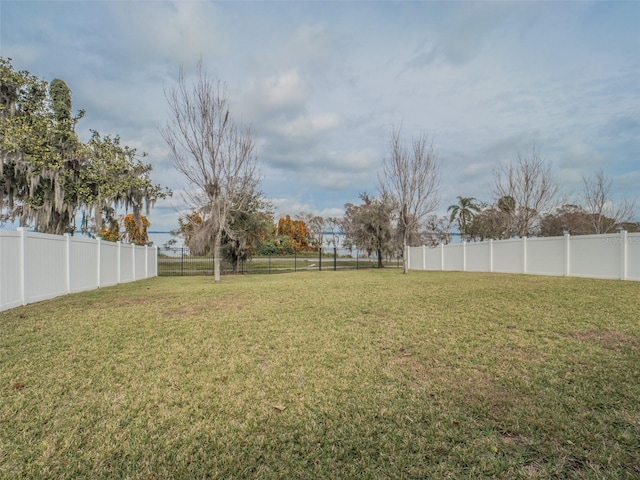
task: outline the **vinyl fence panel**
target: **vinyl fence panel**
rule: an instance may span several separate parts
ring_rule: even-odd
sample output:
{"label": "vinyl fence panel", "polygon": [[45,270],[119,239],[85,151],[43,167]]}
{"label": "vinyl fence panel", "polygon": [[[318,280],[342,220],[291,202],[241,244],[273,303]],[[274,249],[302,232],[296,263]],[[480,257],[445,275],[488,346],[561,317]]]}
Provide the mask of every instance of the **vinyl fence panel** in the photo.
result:
{"label": "vinyl fence panel", "polygon": [[512,273],[523,273],[523,247],[521,239],[511,239],[493,242],[493,272]]}
{"label": "vinyl fence panel", "polygon": [[487,272],[491,271],[492,242],[475,242],[473,243],[467,243],[465,246],[465,271]]}
{"label": "vinyl fence panel", "polygon": [[620,239],[620,235],[615,234],[609,235],[594,235],[576,236],[572,237],[570,251],[570,257],[569,261],[571,268],[571,274],[575,276],[615,279],[620,277],[620,250],[622,246]]}
{"label": "vinyl fence panel", "polygon": [[120,263],[119,254],[120,244],[109,242],[100,242],[101,247],[100,252],[99,266],[100,270],[100,286],[103,287],[115,285],[119,282],[119,275]]}
{"label": "vinyl fence panel", "polygon": [[526,273],[542,275],[551,275],[560,276],[564,275],[564,254],[565,242],[564,237],[550,237],[546,238],[533,238],[527,239],[526,246]]}
{"label": "vinyl fence panel", "polygon": [[409,260],[409,269],[414,269],[419,270],[423,269],[423,258],[425,254],[425,246],[420,248],[415,248],[410,250],[410,254],[408,258]]}
{"label": "vinyl fence panel", "polygon": [[426,248],[426,263],[425,268],[428,270],[443,270],[443,266],[444,244],[434,248]]}
{"label": "vinyl fence panel", "polygon": [[153,277],[158,276],[157,253],[157,248],[147,248],[146,253],[147,259],[146,257],[147,265],[147,277]]}
{"label": "vinyl fence panel", "polygon": [[11,308],[22,305],[23,301],[22,289],[23,283],[21,262],[23,257],[19,253],[22,249],[22,237],[20,232],[12,231],[0,231],[0,310]]}
{"label": "vinyl fence panel", "polygon": [[68,263],[68,250],[67,237],[63,236],[47,234],[28,233],[26,235],[26,245],[24,259],[24,265],[25,303],[30,303],[52,298],[69,292],[67,267]]}
{"label": "vinyl fence panel", "polygon": [[99,263],[96,258],[99,254],[100,243],[90,239],[82,238],[67,237],[70,243],[69,262],[70,292],[76,292],[94,289],[99,287],[99,280],[98,275],[99,267]]}
{"label": "vinyl fence panel", "polygon": [[134,280],[138,280],[146,278],[146,266],[147,262],[146,247],[140,246],[134,246]]}
{"label": "vinyl fence panel", "polygon": [[44,300],[68,293],[83,291],[151,277],[157,275],[157,247],[143,247],[83,238],[35,233],[19,227],[18,231],[0,231],[0,311],[33,302]]}
{"label": "vinyl fence panel", "polygon": [[120,245],[120,254],[119,258],[120,272],[119,282],[122,283],[132,282],[135,278],[135,274],[134,270],[135,266],[134,263],[135,259],[134,254],[134,245]]}
{"label": "vinyl fence panel", "polygon": [[640,280],[640,233],[633,233],[627,235],[626,249],[627,247],[627,261],[626,278],[630,280]]}
{"label": "vinyl fence panel", "polygon": [[431,248],[425,247],[413,247],[409,250],[410,268],[420,270],[449,270],[529,274],[563,276],[575,276],[610,279],[640,280],[640,233],[628,233],[623,231],[615,234],[553,237],[512,239],[496,241],[443,245]]}
{"label": "vinyl fence panel", "polygon": [[460,244],[454,245],[448,245],[447,253],[444,258],[443,266],[443,270],[453,271],[458,270],[464,270],[464,245]]}

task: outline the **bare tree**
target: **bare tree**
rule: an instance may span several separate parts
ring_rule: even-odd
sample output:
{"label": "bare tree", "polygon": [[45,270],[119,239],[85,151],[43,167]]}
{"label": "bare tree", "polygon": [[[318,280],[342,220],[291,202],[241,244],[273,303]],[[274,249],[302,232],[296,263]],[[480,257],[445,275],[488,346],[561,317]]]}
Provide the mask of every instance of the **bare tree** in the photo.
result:
{"label": "bare tree", "polygon": [[201,61],[197,66],[197,76],[189,83],[181,67],[177,86],[165,92],[168,103],[170,117],[166,126],[160,131],[169,148],[175,168],[184,176],[192,189],[184,196],[192,210],[201,214],[202,223],[195,232],[193,242],[202,245],[208,242],[214,254],[214,279],[216,283],[220,282],[221,241],[225,232],[234,239],[233,230],[227,221],[232,212],[244,210],[249,202],[255,199],[261,179],[257,169],[257,158],[255,138],[250,128],[236,124],[230,116],[227,89],[219,80],[213,81],[203,70]]}
{"label": "bare tree", "polygon": [[390,156],[384,158],[383,178],[379,178],[379,186],[382,193],[390,198],[396,210],[397,226],[402,241],[403,263],[403,273],[408,273],[408,265],[406,253],[407,244],[410,233],[416,231],[418,227],[437,207],[439,203],[439,162],[433,148],[433,143],[429,142],[426,134],[422,134],[418,137],[412,139],[410,146],[402,142],[400,128],[396,127],[392,132],[390,142]]}
{"label": "bare tree", "polygon": [[332,246],[337,249],[340,245],[339,244],[340,236],[343,235],[342,226],[342,219],[335,217],[327,217],[325,220],[325,227],[330,238],[327,241],[327,245]]}
{"label": "bare tree", "polygon": [[313,239],[313,244],[321,248],[323,244],[324,239],[325,225],[326,220],[322,216],[316,215],[312,213],[303,211],[297,215],[297,218],[304,221],[308,228],[311,235]]}
{"label": "bare tree", "polygon": [[606,176],[601,169],[593,177],[589,178],[583,176],[584,187],[583,194],[583,199],[585,207],[591,218],[594,234],[603,234],[612,232],[618,226],[632,219],[634,214],[635,202],[624,199],[617,203],[612,199],[611,194],[612,180]]}
{"label": "bare tree", "polygon": [[497,199],[513,199],[513,207],[506,210],[512,218],[515,231],[522,238],[534,232],[540,215],[553,208],[555,198],[558,191],[558,185],[553,182],[551,174],[551,164],[540,157],[537,149],[533,147],[530,156],[523,156],[519,154],[517,161],[502,167],[494,173],[494,181],[493,192]]}

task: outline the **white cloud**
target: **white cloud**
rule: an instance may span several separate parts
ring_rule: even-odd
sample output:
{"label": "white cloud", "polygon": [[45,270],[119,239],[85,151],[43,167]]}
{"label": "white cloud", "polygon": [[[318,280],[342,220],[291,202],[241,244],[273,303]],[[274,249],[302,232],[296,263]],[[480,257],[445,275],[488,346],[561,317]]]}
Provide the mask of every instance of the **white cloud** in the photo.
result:
{"label": "white cloud", "polygon": [[265,104],[272,109],[279,110],[284,108],[295,107],[303,103],[308,97],[308,90],[297,71],[294,69],[275,77],[270,77],[259,83],[256,89],[258,94],[263,96]]}
{"label": "white cloud", "polygon": [[172,2],[114,2],[110,4],[114,16],[120,24],[120,30],[116,34],[121,36],[129,45],[128,52],[135,58],[144,62],[154,59],[165,59],[177,66],[184,63],[187,68],[192,66],[203,56],[223,54],[229,50],[228,35],[216,4],[207,2],[192,2],[174,1]]}
{"label": "white cloud", "polygon": [[339,119],[337,115],[328,113],[317,115],[302,115],[289,122],[277,127],[277,131],[286,136],[293,137],[313,138],[314,136],[333,129],[337,127],[339,123]]}

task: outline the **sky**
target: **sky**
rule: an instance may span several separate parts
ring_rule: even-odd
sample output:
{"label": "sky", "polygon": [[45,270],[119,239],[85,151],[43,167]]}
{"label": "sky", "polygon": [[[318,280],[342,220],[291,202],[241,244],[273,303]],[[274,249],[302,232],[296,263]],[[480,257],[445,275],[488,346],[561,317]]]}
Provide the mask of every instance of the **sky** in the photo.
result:
{"label": "sky", "polygon": [[405,142],[425,133],[432,142],[441,168],[439,216],[461,196],[491,203],[494,171],[535,149],[551,164],[554,180],[569,201],[579,198],[584,180],[601,169],[612,180],[614,198],[638,199],[640,193],[640,2],[401,2],[302,2],[22,1],[0,0],[0,56],[12,58],[15,70],[26,70],[46,81],[61,77],[73,91],[74,110],[87,110],[76,129],[82,140],[88,140],[91,129],[121,137],[123,143],[149,154],[144,160],[153,165],[152,180],[174,190],[174,197],[159,201],[148,215],[152,231],[165,232],[176,228],[183,205],[181,192],[190,186],[175,170],[159,129],[169,119],[165,92],[176,85],[180,67],[192,76],[200,59],[206,72],[227,85],[232,116],[256,132],[264,195],[274,203],[276,217],[309,212],[324,216],[342,216],[345,203],[359,203],[360,192],[375,194],[393,127],[400,127]]}

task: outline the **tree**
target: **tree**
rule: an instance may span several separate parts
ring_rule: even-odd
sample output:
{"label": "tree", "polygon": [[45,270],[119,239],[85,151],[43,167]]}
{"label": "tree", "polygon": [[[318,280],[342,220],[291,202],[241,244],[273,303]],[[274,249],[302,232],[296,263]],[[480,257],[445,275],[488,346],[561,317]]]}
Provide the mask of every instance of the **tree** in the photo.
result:
{"label": "tree", "polygon": [[327,241],[327,245],[333,246],[335,249],[339,248],[339,240],[341,235],[343,235],[342,226],[342,219],[334,217],[327,217],[324,222],[325,227],[330,237]]}
{"label": "tree", "polygon": [[583,177],[584,188],[583,193],[583,199],[586,210],[591,214],[592,233],[599,234],[609,233],[625,222],[630,222],[634,214],[634,202],[627,201],[626,199],[616,203],[613,199],[611,195],[612,180],[606,176],[601,169],[592,178]]}
{"label": "tree", "polygon": [[[523,156],[519,154],[517,161],[501,168],[494,173],[494,181],[493,192],[499,200],[503,198],[503,207],[507,206],[504,202],[508,200],[513,210],[509,212],[514,224],[515,233],[521,237],[525,237],[535,232],[540,216],[552,208],[559,187],[553,181],[551,175],[551,164],[541,158],[535,146],[531,152],[530,156]],[[501,211],[506,212],[502,207]]]}
{"label": "tree", "polygon": [[450,205],[447,210],[450,214],[450,223],[457,219],[460,233],[463,238],[467,238],[467,227],[473,218],[480,210],[480,206],[475,203],[475,198],[471,197],[464,197],[458,196],[458,203]]}
{"label": "tree", "polygon": [[121,144],[119,136],[101,136],[99,132],[93,130],[91,138],[85,147],[89,161],[78,166],[79,170],[77,186],[81,189],[81,198],[83,218],[81,228],[84,233],[93,234],[105,221],[109,222],[121,207],[126,211],[131,210],[140,230],[143,228],[142,211],[148,215],[150,208],[159,198],[164,198],[172,193],[157,184],[153,184],[151,178],[152,165],[143,163],[141,159],[147,154],[138,155],[137,150]]}
{"label": "tree", "polygon": [[433,144],[428,142],[427,136],[423,134],[412,140],[410,147],[404,144],[401,139],[400,128],[394,128],[391,135],[390,144],[390,156],[384,158],[383,178],[379,179],[380,189],[384,197],[388,198],[396,210],[398,231],[402,241],[403,263],[403,273],[408,274],[408,260],[405,253],[410,232],[415,231],[417,227],[439,204],[439,165],[437,157],[433,149]]}
{"label": "tree", "polygon": [[195,235],[200,229],[203,223],[202,216],[196,211],[192,212],[178,218],[179,224],[179,232],[182,236],[185,244],[190,249],[190,253],[197,255],[203,255],[210,252],[210,244],[205,244],[199,249],[194,240]]}
{"label": "tree", "polygon": [[424,227],[419,233],[419,244],[434,247],[440,244],[448,245],[451,241],[451,224],[450,217],[446,216],[439,217],[436,215],[429,215],[426,219]]}
{"label": "tree", "polygon": [[117,242],[121,240],[120,226],[117,219],[113,218],[106,224],[103,224],[102,229],[95,235],[103,240],[113,242]]}
{"label": "tree", "polygon": [[268,237],[273,229],[273,218],[271,212],[271,203],[257,197],[248,203],[244,210],[232,210],[228,220],[229,228],[225,229],[225,234],[223,239],[222,250],[223,257],[232,264],[234,273],[239,272],[240,262],[247,260],[258,249],[261,242]]}
{"label": "tree", "polygon": [[593,233],[592,215],[585,210],[581,206],[569,204],[565,204],[555,209],[553,213],[550,213],[543,216],[540,223],[540,236],[561,236],[567,233],[574,235],[583,235]]}
{"label": "tree", "polygon": [[288,214],[284,217],[279,219],[276,230],[276,235],[279,237],[288,237],[293,243],[295,252],[307,251],[311,250],[311,234],[309,229],[303,219],[293,220]]}
{"label": "tree", "polygon": [[55,78],[50,85],[25,71],[16,72],[9,60],[0,59],[0,207],[0,221],[19,219],[22,226],[32,225],[37,231],[59,234],[74,231],[76,215],[82,213],[82,231],[90,236],[102,231],[104,213],[107,225],[119,207],[132,208],[137,219],[143,207],[149,208],[158,199],[170,193],[150,181],[151,166],[143,164],[136,155],[136,150],[120,145],[119,137],[102,136],[94,131],[91,140],[86,144],[80,141],[74,130],[75,124],[85,114],[81,110],[76,118],[72,116],[72,95],[67,83]]}
{"label": "tree", "polygon": [[165,127],[161,129],[161,133],[168,146],[175,167],[185,178],[193,190],[184,198],[191,204],[192,209],[201,213],[203,221],[194,239],[199,244],[209,244],[214,256],[214,282],[220,283],[221,244],[225,232],[233,237],[233,228],[227,221],[232,211],[243,211],[251,200],[260,194],[259,189],[260,178],[257,169],[256,141],[251,129],[236,123],[230,114],[227,89],[219,80],[215,82],[203,71],[202,62],[198,62],[196,79],[190,83],[181,67],[179,74],[178,85],[165,93],[168,102],[170,119]]}
{"label": "tree", "polygon": [[390,252],[392,248],[393,231],[391,222],[393,211],[393,207],[389,198],[383,195],[379,198],[372,197],[363,192],[359,197],[364,202],[360,205],[345,204],[345,215],[342,221],[342,230],[345,235],[344,244],[349,248],[355,247],[366,252],[370,255],[376,253],[378,260],[378,267],[383,268],[382,258],[384,254]]}
{"label": "tree", "polygon": [[510,202],[498,202],[498,204],[489,206],[485,204],[481,211],[475,215],[467,229],[469,239],[482,241],[488,239],[501,239],[510,238],[511,232],[510,228],[512,211],[509,207]]}
{"label": "tree", "polygon": [[149,243],[148,232],[148,228],[152,225],[144,215],[140,215],[140,219],[136,219],[133,214],[129,214],[124,217],[123,222],[125,229],[125,238],[129,243],[139,245],[146,245]]}
{"label": "tree", "polygon": [[297,215],[298,219],[304,221],[308,228],[311,238],[311,245],[317,248],[321,248],[324,242],[324,235],[328,220],[319,215],[315,215],[309,212],[302,212]]}

